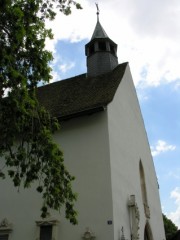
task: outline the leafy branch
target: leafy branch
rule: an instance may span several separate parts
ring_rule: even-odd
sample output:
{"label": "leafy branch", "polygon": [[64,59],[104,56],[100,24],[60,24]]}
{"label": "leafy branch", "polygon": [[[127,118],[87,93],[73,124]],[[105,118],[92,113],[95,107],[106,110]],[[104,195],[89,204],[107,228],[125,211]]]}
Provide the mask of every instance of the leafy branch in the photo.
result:
{"label": "leafy branch", "polygon": [[0,107],[0,151],[1,163],[4,159],[7,170],[3,166],[0,171],[0,177],[5,178],[7,173],[12,180],[15,187],[19,188],[22,184],[26,188],[30,187],[33,182],[37,181],[39,184],[36,190],[42,194],[43,202],[41,217],[46,217],[49,209],[61,210],[62,205],[65,205],[66,218],[73,224],[77,224],[77,213],[74,208],[74,204],[77,195],[73,192],[71,184],[74,179],[67,170],[65,166],[62,152],[53,140],[52,134],[59,129],[59,124],[57,119],[51,116],[44,107],[39,104],[36,94],[37,87],[39,83],[48,83],[51,78],[51,69],[48,64],[53,58],[51,52],[45,50],[45,42],[46,38],[52,39],[53,35],[50,29],[46,29],[45,24],[46,19],[54,20],[56,14],[54,9],[57,8],[66,15],[70,14],[72,5],[81,10],[80,4],[75,1],[67,0],[4,0],[0,6]]}

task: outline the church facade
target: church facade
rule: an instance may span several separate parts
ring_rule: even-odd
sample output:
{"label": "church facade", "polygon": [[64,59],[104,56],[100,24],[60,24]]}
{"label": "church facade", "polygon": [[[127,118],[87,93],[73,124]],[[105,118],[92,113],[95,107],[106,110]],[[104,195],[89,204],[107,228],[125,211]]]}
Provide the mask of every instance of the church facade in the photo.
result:
{"label": "church facade", "polygon": [[108,36],[102,27],[98,19],[92,38],[85,48],[87,59],[87,73],[68,79],[50,84],[39,88],[38,95],[40,102],[50,111],[52,115],[57,117],[61,123],[61,131],[54,134],[54,139],[63,149],[66,167],[76,178],[73,188],[78,194],[78,200],[76,204],[79,225],[75,226],[71,225],[64,217],[63,213],[52,211],[47,219],[40,219],[41,199],[35,190],[35,186],[30,189],[17,191],[9,180],[0,182],[0,240],[17,240],[21,239],[32,240],[78,240],[83,239],[90,240],[94,239],[101,240],[165,240],[164,230],[156,175],[145,128],[128,63],[118,64],[117,54],[117,46]]}

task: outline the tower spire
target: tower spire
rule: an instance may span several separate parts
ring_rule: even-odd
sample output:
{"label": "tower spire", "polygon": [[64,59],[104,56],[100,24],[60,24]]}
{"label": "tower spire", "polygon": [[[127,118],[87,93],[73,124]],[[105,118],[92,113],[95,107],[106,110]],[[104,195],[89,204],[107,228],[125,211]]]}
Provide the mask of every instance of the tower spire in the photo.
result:
{"label": "tower spire", "polygon": [[95,3],[97,10],[97,14],[96,12],[97,16],[97,21],[99,21],[99,11],[100,13],[98,3]]}
{"label": "tower spire", "polygon": [[97,22],[92,36],[90,42],[86,44],[85,48],[85,52],[87,57],[87,75],[90,76],[95,76],[108,72],[112,70],[118,65],[117,50],[117,44],[115,43],[110,39],[101,25],[99,19],[99,7],[97,3],[95,3],[97,10]]}

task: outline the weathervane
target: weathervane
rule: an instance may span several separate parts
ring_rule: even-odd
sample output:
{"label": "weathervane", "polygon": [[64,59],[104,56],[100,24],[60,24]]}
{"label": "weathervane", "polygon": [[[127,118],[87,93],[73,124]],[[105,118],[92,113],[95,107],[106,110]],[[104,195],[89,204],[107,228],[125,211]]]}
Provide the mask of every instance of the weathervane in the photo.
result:
{"label": "weathervane", "polygon": [[97,19],[99,22],[99,13],[100,11],[99,10],[98,3],[95,3],[97,10]]}

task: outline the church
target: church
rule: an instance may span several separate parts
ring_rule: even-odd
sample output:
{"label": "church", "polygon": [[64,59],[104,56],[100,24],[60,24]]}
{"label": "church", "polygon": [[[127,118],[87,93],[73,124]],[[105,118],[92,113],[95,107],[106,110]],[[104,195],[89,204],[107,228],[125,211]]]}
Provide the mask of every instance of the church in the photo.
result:
{"label": "church", "polygon": [[71,225],[65,218],[62,209],[62,214],[52,210],[49,217],[45,219],[40,219],[40,211],[42,200],[33,187],[17,192],[10,180],[0,181],[0,240],[18,240],[22,239],[31,240],[128,240],[165,240],[165,236],[161,210],[157,179],[146,132],[130,70],[129,63],[118,63],[117,50],[117,44],[111,40],[101,25],[98,11],[97,16],[97,23],[91,39],[85,46],[85,52],[87,60],[87,73],[40,87],[38,91],[39,100],[50,112],[53,116],[57,117],[61,124],[61,131],[54,133],[54,139],[63,149],[66,166],[70,173],[76,177],[73,187],[74,191],[78,193],[78,199],[76,205],[78,212],[78,225]]}

